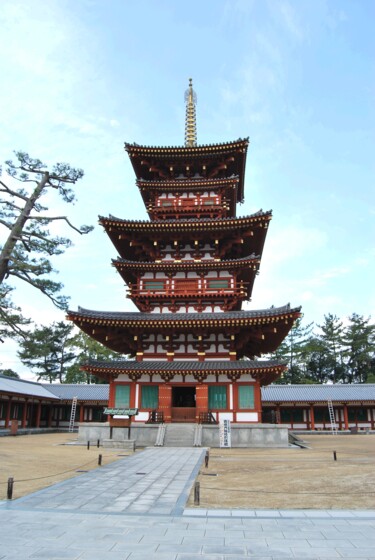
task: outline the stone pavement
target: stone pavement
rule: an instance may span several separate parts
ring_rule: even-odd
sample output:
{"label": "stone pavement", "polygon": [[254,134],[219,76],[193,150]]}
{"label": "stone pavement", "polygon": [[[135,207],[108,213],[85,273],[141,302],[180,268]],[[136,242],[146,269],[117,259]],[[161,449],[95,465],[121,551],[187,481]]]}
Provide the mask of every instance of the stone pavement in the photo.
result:
{"label": "stone pavement", "polygon": [[0,504],[0,560],[59,560],[243,560],[251,558],[258,560],[273,560],[289,558],[307,560],[342,558],[354,560],[375,559],[375,511],[331,511],[223,510],[184,509],[188,494],[204,457],[204,450],[189,448],[149,449],[20,499]]}

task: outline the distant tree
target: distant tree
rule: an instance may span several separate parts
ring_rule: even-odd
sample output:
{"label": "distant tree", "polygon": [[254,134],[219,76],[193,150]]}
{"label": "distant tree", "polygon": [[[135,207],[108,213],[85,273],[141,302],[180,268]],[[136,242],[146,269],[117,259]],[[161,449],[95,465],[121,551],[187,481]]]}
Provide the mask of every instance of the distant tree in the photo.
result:
{"label": "distant tree", "polygon": [[288,364],[288,368],[284,375],[276,381],[276,383],[283,384],[290,384],[309,383],[311,382],[306,374],[303,360],[304,350],[305,346],[309,340],[313,327],[313,322],[303,327],[301,318],[296,321],[287,336],[279,347],[270,357],[273,359],[283,361]]}
{"label": "distant tree", "polygon": [[[75,227],[66,216],[51,216],[47,215],[48,207],[42,205],[40,201],[50,190],[56,191],[65,203],[74,203],[75,196],[70,186],[83,176],[83,171],[72,167],[65,163],[56,163],[50,172],[40,160],[31,158],[26,152],[14,152],[18,162],[6,161],[6,171],[8,175],[6,182],[0,179],[0,225],[8,232],[5,242],[0,248],[0,285],[3,286],[6,279],[17,279],[25,282],[42,292],[58,307],[65,308],[68,300],[60,294],[62,283],[51,280],[50,275],[54,272],[49,257],[63,253],[71,244],[70,239],[53,235],[48,228],[52,223],[63,220],[69,228],[80,234],[85,234],[93,229],[89,226]],[[0,318],[4,337],[18,335],[22,332],[22,315],[20,323],[14,320],[9,289],[5,287],[8,303],[0,302],[1,313]],[[23,186],[13,186],[17,180]]]}
{"label": "distant tree", "polygon": [[301,354],[301,359],[303,363],[304,374],[305,378],[310,380],[313,383],[327,383],[330,379],[331,373],[334,367],[334,360],[324,340],[320,336],[314,335],[309,338],[304,347]]}
{"label": "distant tree", "polygon": [[75,359],[76,355],[72,348],[72,338],[73,325],[62,322],[58,322],[48,326],[44,326],[34,329],[32,336],[20,340],[20,348],[18,355],[23,364],[38,376],[38,380],[45,379],[51,383],[54,381],[64,382],[69,364]]}
{"label": "distant tree", "polygon": [[7,377],[19,379],[21,377],[15,371],[9,368],[5,368],[7,369],[0,369],[0,375],[6,376]]}
{"label": "distant tree", "polygon": [[349,323],[346,327],[343,342],[345,349],[345,354],[346,368],[343,380],[347,383],[366,383],[369,376],[372,376],[375,372],[375,325],[370,323],[370,318],[365,319],[363,316],[353,313],[349,318]]}
{"label": "distant tree", "polygon": [[80,332],[72,338],[72,344],[76,355],[73,362],[68,368],[65,380],[66,383],[86,383],[90,384],[95,383],[105,383],[105,381],[101,380],[85,371],[81,370],[81,366],[88,363],[92,360],[106,361],[123,359],[123,357],[119,354],[110,350],[84,333]]}
{"label": "distant tree", "polygon": [[344,355],[344,348],[343,344],[344,330],[343,322],[336,316],[330,313],[324,316],[324,323],[318,327],[323,331],[320,337],[323,347],[325,347],[326,359],[326,365],[331,364],[331,371],[326,378],[334,383],[339,382],[343,378],[345,370]]}

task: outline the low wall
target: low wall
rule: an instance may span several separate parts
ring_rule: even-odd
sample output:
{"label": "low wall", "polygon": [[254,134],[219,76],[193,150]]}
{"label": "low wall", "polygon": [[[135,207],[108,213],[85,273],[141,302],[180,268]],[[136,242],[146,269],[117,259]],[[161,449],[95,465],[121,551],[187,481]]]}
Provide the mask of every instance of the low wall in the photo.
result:
{"label": "low wall", "polygon": [[[258,447],[271,447],[275,448],[288,447],[288,427],[280,425],[258,424],[254,425],[236,424],[231,424],[231,437],[232,447],[241,448]],[[121,441],[134,440],[137,447],[143,447],[155,445],[159,424],[150,424],[132,423],[129,438],[128,427],[116,427],[112,428],[112,440],[120,442]],[[106,440],[110,440],[110,428],[109,423],[80,423],[79,427],[78,440],[83,443],[89,441],[93,442]],[[202,447],[220,447],[219,425],[202,425]]]}

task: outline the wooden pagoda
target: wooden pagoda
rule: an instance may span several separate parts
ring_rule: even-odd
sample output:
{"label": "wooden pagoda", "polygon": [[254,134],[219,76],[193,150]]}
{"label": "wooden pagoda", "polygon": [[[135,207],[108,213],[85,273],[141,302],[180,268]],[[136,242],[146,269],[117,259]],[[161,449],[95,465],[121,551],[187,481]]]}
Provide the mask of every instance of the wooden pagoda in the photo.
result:
{"label": "wooden pagoda", "polygon": [[108,363],[89,363],[84,369],[110,382],[109,407],[120,413],[110,418],[112,426],[121,421],[121,411],[130,408],[138,409],[137,422],[148,422],[162,418],[167,422],[199,422],[208,418],[218,421],[225,419],[240,423],[256,423],[261,421],[261,404],[260,387],[273,381],[282,374],[286,365],[261,359],[263,355],[275,351],[300,315],[300,308],[281,307],[258,310],[241,310],[242,302],[250,300],[255,277],[258,272],[271,214],[263,211],[244,217],[236,217],[236,205],[244,200],[244,178],[248,139],[213,145],[196,145],[195,96],[191,80],[186,95],[185,147],[152,147],[135,144],[124,144],[138,181],[137,185],[149,215],[150,221],[126,220],[111,216],[98,219],[120,256],[112,262],[128,287],[128,296],[139,310],[135,312],[103,312],[79,308],[77,312],[70,311],[68,317],[83,331],[112,350],[128,355],[132,359]]}

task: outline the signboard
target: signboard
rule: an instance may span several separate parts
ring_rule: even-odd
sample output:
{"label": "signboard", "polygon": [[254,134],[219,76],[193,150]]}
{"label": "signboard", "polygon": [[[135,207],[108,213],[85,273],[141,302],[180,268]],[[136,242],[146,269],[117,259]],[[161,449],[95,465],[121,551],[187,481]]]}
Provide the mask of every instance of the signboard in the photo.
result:
{"label": "signboard", "polygon": [[105,408],[104,413],[104,414],[113,415],[130,416],[134,416],[138,414],[138,410],[137,408],[131,409],[111,408]]}
{"label": "signboard", "polygon": [[224,419],[220,421],[219,429],[220,431],[220,448],[230,448],[231,446],[231,424],[229,419]]}

